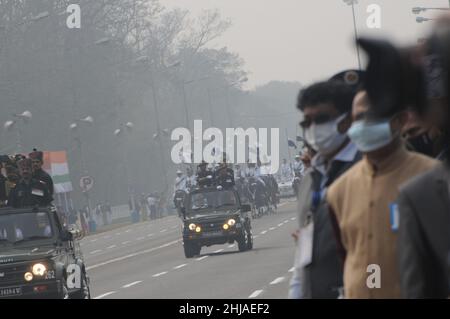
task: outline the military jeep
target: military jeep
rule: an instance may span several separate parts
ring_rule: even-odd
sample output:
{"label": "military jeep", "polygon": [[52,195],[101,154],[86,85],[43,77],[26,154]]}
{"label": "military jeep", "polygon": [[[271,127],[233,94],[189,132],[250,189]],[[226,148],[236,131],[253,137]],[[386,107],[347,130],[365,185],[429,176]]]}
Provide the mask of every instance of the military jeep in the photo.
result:
{"label": "military jeep", "polygon": [[186,258],[191,258],[200,254],[201,248],[205,246],[209,247],[213,245],[230,244],[237,242],[239,251],[251,250],[253,247],[253,237],[251,229],[250,206],[241,204],[239,196],[237,192],[234,188],[226,189],[212,187],[192,191],[187,197],[186,204],[182,209],[184,222],[183,235],[184,250]]}
{"label": "military jeep", "polygon": [[76,228],[66,229],[62,223],[59,215],[54,207],[42,208],[34,208],[18,209],[4,208],[0,209],[0,298],[14,298],[33,299],[37,298],[66,299],[90,299],[89,280],[86,271],[79,243],[82,235]]}

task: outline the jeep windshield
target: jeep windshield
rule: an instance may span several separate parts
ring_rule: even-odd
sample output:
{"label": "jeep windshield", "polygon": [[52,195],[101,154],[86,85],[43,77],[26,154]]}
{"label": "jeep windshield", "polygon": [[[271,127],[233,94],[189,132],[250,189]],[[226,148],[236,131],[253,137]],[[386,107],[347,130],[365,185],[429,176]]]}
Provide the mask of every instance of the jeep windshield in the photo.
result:
{"label": "jeep windshield", "polygon": [[202,214],[206,213],[227,211],[234,208],[238,207],[239,203],[234,191],[224,190],[222,191],[214,191],[197,193],[193,193],[190,197],[189,206],[187,212],[190,215]]}
{"label": "jeep windshield", "polygon": [[5,245],[19,245],[27,243],[33,244],[37,241],[47,240],[48,241],[52,239],[54,234],[50,218],[49,213],[45,212],[27,213],[22,213],[12,212],[5,214],[0,214],[0,246]]}

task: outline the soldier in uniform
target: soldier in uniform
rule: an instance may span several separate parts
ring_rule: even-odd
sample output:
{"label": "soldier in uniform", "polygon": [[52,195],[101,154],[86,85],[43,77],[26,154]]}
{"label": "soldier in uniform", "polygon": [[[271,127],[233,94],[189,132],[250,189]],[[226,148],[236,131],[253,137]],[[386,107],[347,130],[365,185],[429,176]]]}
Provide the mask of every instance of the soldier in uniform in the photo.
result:
{"label": "soldier in uniform", "polygon": [[22,159],[17,163],[21,177],[21,178],[17,185],[10,192],[8,200],[8,206],[16,208],[35,206],[49,206],[53,200],[52,196],[49,191],[48,186],[43,182],[33,178],[32,171],[32,159]]}
{"label": "soldier in uniform", "polygon": [[200,188],[205,187],[209,187],[213,185],[213,175],[212,171],[207,168],[208,164],[204,161],[202,163],[198,165],[197,178],[197,184]]}
{"label": "soldier in uniform", "polygon": [[221,186],[225,188],[229,188],[234,186],[235,184],[234,175],[234,171],[228,167],[226,163],[222,163],[217,171],[216,171],[214,180],[217,186]]}
{"label": "soldier in uniform", "polygon": [[186,187],[188,191],[196,187],[197,185],[197,181],[195,175],[194,177],[193,171],[191,167],[188,167],[186,171]]}
{"label": "soldier in uniform", "polygon": [[4,164],[5,171],[6,175],[6,181],[5,185],[6,197],[8,198],[10,193],[15,187],[18,182],[19,182],[20,178],[19,170],[18,169],[17,165],[17,161],[21,159],[22,158],[17,156],[15,157],[10,157]]}
{"label": "soldier in uniform", "polygon": [[33,168],[33,178],[41,181],[45,183],[50,191],[50,195],[53,196],[54,192],[54,184],[52,179],[51,176],[42,169],[43,163],[43,152],[34,149],[32,153],[29,154],[29,158],[32,160]]}

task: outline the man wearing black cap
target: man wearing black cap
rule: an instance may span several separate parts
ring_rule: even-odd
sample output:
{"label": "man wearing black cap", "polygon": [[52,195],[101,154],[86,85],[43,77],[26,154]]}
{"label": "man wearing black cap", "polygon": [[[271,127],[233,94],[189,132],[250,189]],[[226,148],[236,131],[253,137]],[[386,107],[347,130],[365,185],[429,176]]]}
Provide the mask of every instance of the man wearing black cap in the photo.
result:
{"label": "man wearing black cap", "polygon": [[43,152],[34,149],[32,153],[29,154],[29,158],[32,160],[33,170],[33,178],[38,180],[44,182],[47,186],[51,195],[53,196],[54,192],[54,184],[52,179],[51,176],[42,169],[43,163]]}
{"label": "man wearing black cap", "polygon": [[20,182],[10,192],[7,205],[16,208],[20,208],[34,206],[49,206],[53,200],[52,196],[49,191],[48,186],[43,182],[32,177],[32,159],[22,159],[17,163],[21,177]]}

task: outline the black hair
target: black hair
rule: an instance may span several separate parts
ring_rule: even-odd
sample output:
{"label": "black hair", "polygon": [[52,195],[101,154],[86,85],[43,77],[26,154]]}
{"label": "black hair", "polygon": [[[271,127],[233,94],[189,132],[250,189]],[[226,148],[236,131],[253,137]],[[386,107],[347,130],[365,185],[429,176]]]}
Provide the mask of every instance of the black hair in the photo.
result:
{"label": "black hair", "polygon": [[326,82],[318,82],[300,91],[297,103],[297,108],[302,111],[307,107],[314,107],[323,103],[332,103],[340,113],[343,114],[347,112],[351,112],[353,101],[355,94],[351,87],[339,81],[328,81]]}

